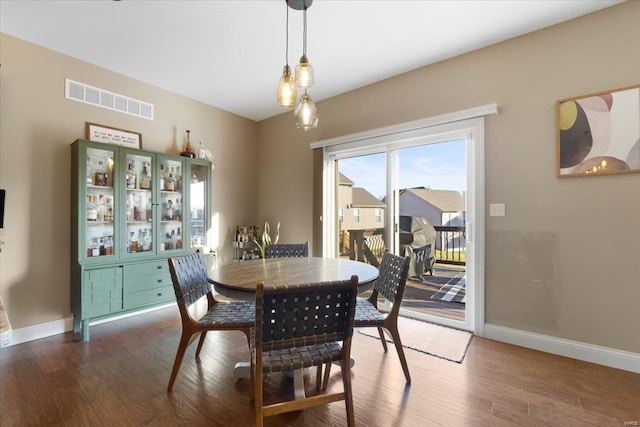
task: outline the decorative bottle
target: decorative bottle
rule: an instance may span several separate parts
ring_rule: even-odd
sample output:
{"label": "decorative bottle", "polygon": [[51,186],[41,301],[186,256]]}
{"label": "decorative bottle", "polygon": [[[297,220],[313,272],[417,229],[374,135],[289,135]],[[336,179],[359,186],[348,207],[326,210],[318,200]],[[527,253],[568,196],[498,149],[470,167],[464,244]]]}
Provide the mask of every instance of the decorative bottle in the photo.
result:
{"label": "decorative bottle", "polygon": [[177,165],[175,177],[176,182],[175,187],[175,191],[181,192],[182,190],[182,180],[181,167]]}
{"label": "decorative bottle", "polygon": [[137,176],[134,169],[134,162],[133,160],[129,163],[128,168],[128,170],[126,176],[126,187],[129,189],[134,189],[136,188],[137,180]]}
{"label": "decorative bottle", "polygon": [[175,239],[176,243],[176,249],[182,249],[182,240],[181,231],[180,227],[178,227]]}
{"label": "decorative bottle", "polygon": [[166,185],[165,180],[166,182],[165,175],[164,165],[162,162],[160,165],[160,175],[159,180],[160,180],[159,184],[160,186],[160,190],[166,190]]}
{"label": "decorative bottle", "polygon": [[176,189],[176,181],[174,175],[174,169],[175,168],[171,167],[171,170],[167,179],[165,183],[166,189],[168,191],[175,191]]}
{"label": "decorative bottle", "polygon": [[98,205],[95,199],[95,195],[87,195],[87,221],[91,221],[94,222],[98,221]]}
{"label": "decorative bottle", "polygon": [[187,136],[186,138],[184,151],[180,153],[180,156],[192,158],[196,158],[196,154],[191,151],[190,140],[190,130],[186,130]]}
{"label": "decorative bottle", "polygon": [[140,178],[140,188],[143,189],[147,189],[147,190],[151,188],[151,180],[148,174],[147,168],[146,163],[143,163],[143,169]]}

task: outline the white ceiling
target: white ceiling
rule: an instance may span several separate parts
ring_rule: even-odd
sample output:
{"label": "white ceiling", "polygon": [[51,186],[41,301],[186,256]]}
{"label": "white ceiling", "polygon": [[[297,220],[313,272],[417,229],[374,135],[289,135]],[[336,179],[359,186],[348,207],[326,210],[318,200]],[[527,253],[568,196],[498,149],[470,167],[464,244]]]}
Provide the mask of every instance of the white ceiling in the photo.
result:
{"label": "white ceiling", "polygon": [[[284,0],[186,1],[122,0],[18,1],[0,0],[0,31],[122,74],[257,121],[282,113],[275,101],[275,89],[285,61],[285,28],[286,8]],[[316,0],[308,11],[308,57],[315,70],[316,84],[308,93],[316,102],[405,72],[617,4],[621,0],[476,0],[450,1]],[[294,67],[302,53],[302,12],[290,9],[289,63]]]}

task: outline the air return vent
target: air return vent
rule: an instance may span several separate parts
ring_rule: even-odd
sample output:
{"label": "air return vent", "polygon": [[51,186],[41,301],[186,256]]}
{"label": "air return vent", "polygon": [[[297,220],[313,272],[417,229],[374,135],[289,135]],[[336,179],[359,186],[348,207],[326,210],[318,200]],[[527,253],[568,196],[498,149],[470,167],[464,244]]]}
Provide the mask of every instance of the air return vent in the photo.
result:
{"label": "air return vent", "polygon": [[111,92],[69,79],[65,79],[65,98],[74,100],[100,107],[122,112],[128,114],[151,120],[154,120],[154,105],[149,103]]}

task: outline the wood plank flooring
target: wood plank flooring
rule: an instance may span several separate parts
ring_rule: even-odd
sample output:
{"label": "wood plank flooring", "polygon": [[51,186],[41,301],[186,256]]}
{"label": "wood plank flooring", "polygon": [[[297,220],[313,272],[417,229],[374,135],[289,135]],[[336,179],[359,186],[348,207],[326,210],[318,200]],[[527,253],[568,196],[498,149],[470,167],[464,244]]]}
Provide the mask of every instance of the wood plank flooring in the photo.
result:
{"label": "wood plank flooring", "polygon": [[[232,369],[237,361],[249,359],[245,337],[239,332],[209,332],[200,360],[195,360],[195,344],[188,350],[172,393],[167,393],[166,388],[180,335],[180,321],[177,306],[91,327],[91,341],[83,343],[70,333],[0,349],[0,424],[4,427],[19,426],[252,426],[254,422],[248,380],[234,381]],[[406,426],[637,426],[640,419],[640,375],[474,337],[463,362],[459,364],[409,350],[405,350],[413,382],[407,387],[397,355],[392,347],[385,355],[378,340],[355,333],[352,351],[356,364],[352,372],[356,425],[369,427]],[[265,419],[265,426],[344,426],[346,417],[344,403],[337,403]],[[281,375],[269,375],[266,384],[265,400],[269,402],[292,397],[292,380]],[[305,377],[308,394],[315,393],[315,370]],[[339,387],[339,369],[332,369],[331,387]]]}

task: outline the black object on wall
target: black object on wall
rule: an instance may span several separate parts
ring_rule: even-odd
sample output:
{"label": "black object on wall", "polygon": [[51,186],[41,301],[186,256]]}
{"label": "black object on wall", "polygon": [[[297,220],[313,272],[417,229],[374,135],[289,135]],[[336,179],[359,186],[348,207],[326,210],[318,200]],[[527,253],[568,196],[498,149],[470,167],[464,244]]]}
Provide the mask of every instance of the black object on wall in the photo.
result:
{"label": "black object on wall", "polygon": [[4,189],[0,189],[0,229],[4,228],[4,220],[5,200],[5,196],[6,190]]}

